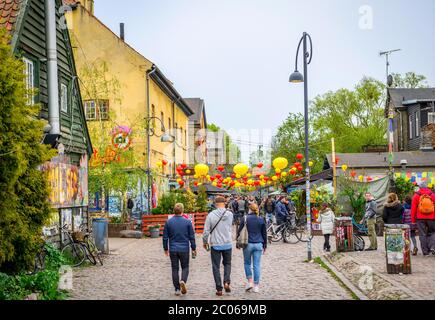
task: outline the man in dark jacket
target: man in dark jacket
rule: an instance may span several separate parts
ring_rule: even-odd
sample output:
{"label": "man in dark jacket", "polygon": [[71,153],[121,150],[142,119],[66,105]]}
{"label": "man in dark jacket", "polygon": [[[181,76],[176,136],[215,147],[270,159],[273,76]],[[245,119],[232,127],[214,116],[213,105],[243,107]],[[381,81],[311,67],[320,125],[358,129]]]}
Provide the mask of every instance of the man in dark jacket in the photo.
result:
{"label": "man in dark jacket", "polygon": [[[175,216],[167,221],[164,228],[163,241],[163,247],[166,256],[170,257],[172,269],[173,284],[175,288],[175,294],[180,296],[180,290],[183,295],[187,293],[187,289],[186,285],[189,273],[190,247],[194,258],[196,255],[196,248],[195,235],[191,221],[186,219],[182,216],[184,209],[183,204],[176,204],[174,210]],[[179,280],[179,267],[181,263],[182,272],[181,283]]]}
{"label": "man in dark jacket", "polygon": [[365,213],[364,217],[360,224],[367,223],[368,234],[370,241],[370,247],[365,251],[375,251],[378,249],[376,229],[377,207],[377,203],[373,196],[369,191],[365,195],[366,202]]}
{"label": "man in dark jacket", "polygon": [[[411,210],[412,222],[417,223],[422,250],[424,256],[428,256],[430,254],[435,255],[435,212],[422,212],[423,208],[427,204],[431,205],[428,201],[432,200],[432,209],[435,203],[435,195],[432,190],[428,188],[427,182],[422,182],[420,185],[420,189],[414,196],[412,200]],[[424,200],[425,204],[422,204]]]}
{"label": "man in dark jacket", "polygon": [[280,225],[286,222],[287,216],[288,218],[288,213],[286,203],[286,198],[284,197],[282,197],[277,203],[276,205],[275,212],[277,223],[277,225]]}

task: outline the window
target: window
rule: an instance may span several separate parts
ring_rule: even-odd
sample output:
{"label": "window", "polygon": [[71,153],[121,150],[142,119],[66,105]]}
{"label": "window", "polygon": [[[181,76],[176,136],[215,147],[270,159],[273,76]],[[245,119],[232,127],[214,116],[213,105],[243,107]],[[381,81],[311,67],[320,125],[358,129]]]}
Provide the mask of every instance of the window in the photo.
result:
{"label": "window", "polygon": [[86,117],[87,120],[109,120],[109,101],[107,100],[99,100],[97,105],[96,101],[92,100],[88,100],[90,101],[85,101],[84,105],[85,109]]}
{"label": "window", "polygon": [[413,131],[414,131],[412,118],[410,115],[409,120],[409,139],[412,140],[413,138]]}
{"label": "window", "polygon": [[66,85],[65,84],[61,84],[61,92],[60,96],[61,102],[60,100],[61,107],[61,111],[67,113],[68,113],[68,89]]}
{"label": "window", "polygon": [[[25,64],[26,86],[27,90],[33,90],[35,87],[35,73],[34,62],[26,58],[22,58]],[[28,104],[34,104],[34,97],[33,95],[29,95],[28,100]]]}
{"label": "window", "polygon": [[420,125],[419,112],[416,112],[415,115],[415,124],[416,128],[415,129],[416,137],[419,137],[420,135]]}
{"label": "window", "polygon": [[435,112],[428,112],[428,124],[435,124]]}

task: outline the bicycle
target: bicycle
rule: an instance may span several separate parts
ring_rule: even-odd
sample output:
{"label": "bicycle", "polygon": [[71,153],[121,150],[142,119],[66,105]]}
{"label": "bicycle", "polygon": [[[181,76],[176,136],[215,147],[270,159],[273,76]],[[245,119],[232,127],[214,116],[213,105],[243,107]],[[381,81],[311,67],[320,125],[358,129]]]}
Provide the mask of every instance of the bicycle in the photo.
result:
{"label": "bicycle", "polygon": [[306,242],[312,241],[314,237],[311,231],[311,237],[308,237],[308,233],[309,235],[310,233],[307,227],[308,225],[306,216],[301,216],[300,218],[296,218],[296,236],[299,240],[301,242],[308,243]]}
{"label": "bicycle", "polygon": [[[64,225],[61,229],[61,238],[65,235],[68,241],[68,245],[63,246],[62,250],[62,254],[66,257],[68,262],[69,262],[71,267],[77,267],[83,264],[83,263],[87,257],[84,246],[74,240],[73,237],[67,228],[67,225]],[[61,239],[62,244],[63,243],[63,239]]]}
{"label": "bicycle", "polygon": [[[101,252],[98,249],[96,245],[93,237],[91,233],[89,232],[85,232],[81,231],[73,234],[74,241],[80,244],[84,247],[86,255],[86,257],[94,267],[98,262],[102,267],[103,265],[103,261]],[[83,230],[83,224],[80,228],[80,230]]]}
{"label": "bicycle", "polygon": [[355,251],[364,251],[365,247],[365,242],[362,236],[354,234],[353,236],[354,248]]}

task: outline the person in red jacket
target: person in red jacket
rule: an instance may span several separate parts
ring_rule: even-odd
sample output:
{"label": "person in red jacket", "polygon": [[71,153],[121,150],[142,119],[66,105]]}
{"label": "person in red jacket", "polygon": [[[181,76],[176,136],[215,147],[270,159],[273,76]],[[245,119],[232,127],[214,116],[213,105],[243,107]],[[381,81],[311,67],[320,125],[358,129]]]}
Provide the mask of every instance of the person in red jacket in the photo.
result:
{"label": "person in red jacket", "polygon": [[413,223],[417,223],[419,234],[420,241],[424,257],[430,254],[435,255],[435,211],[427,213],[421,212],[420,207],[422,200],[423,196],[426,195],[430,197],[434,205],[435,203],[435,193],[433,193],[431,189],[428,188],[427,182],[422,182],[420,185],[420,189],[414,196],[412,201],[411,214]]}

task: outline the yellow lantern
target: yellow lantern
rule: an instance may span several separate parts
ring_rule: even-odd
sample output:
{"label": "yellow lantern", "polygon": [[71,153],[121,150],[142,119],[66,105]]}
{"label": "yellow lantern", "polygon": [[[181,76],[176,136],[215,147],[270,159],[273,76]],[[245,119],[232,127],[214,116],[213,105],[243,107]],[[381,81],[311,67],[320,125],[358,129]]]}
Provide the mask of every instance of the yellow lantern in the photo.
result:
{"label": "yellow lantern", "polygon": [[359,181],[362,182],[364,181],[364,176],[360,175],[359,177]]}
{"label": "yellow lantern", "polygon": [[309,163],[309,167],[313,167],[314,164],[311,160]]}
{"label": "yellow lantern", "polygon": [[277,176],[274,176],[273,175],[272,180],[276,182],[278,179],[278,177]]}
{"label": "yellow lantern", "polygon": [[195,174],[194,177],[194,179],[198,179],[199,177],[199,176]]}
{"label": "yellow lantern", "polygon": [[279,174],[283,171],[281,169],[277,169],[275,170],[276,174]]}
{"label": "yellow lantern", "polygon": [[161,161],[159,161],[155,164],[159,167],[162,167],[163,166],[163,162]]}
{"label": "yellow lantern", "polygon": [[277,169],[284,170],[288,165],[288,160],[282,157],[278,157],[280,158],[277,158],[273,161],[273,165],[275,169]]}
{"label": "yellow lantern", "polygon": [[189,175],[191,174],[191,170],[186,170],[185,173]]}
{"label": "yellow lantern", "polygon": [[287,172],[282,172],[282,174],[281,174],[283,178],[287,177],[288,173],[287,175]]}
{"label": "yellow lantern", "polygon": [[203,164],[199,164],[195,166],[195,171],[196,175],[200,177],[206,177],[209,171],[209,167],[207,165]]}
{"label": "yellow lantern", "polygon": [[234,174],[235,173],[238,175],[243,176],[247,174],[249,170],[249,168],[246,164],[240,163],[236,165],[233,170],[234,170]]}
{"label": "yellow lantern", "polygon": [[348,166],[344,164],[345,165],[341,165],[343,166],[341,167],[344,172],[346,172],[348,168]]}
{"label": "yellow lantern", "polygon": [[237,179],[241,179],[242,176],[239,174],[237,174],[236,177]]}

